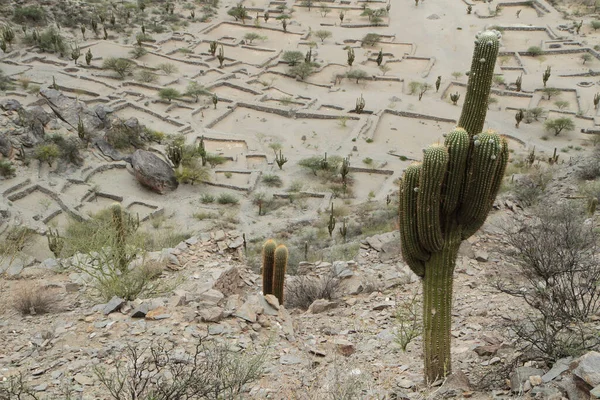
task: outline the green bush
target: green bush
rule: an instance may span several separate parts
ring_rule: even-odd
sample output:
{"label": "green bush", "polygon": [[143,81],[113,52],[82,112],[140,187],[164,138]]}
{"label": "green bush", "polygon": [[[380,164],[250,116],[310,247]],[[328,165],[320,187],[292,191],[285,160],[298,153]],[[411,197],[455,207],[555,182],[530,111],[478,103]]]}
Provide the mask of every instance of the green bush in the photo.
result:
{"label": "green bush", "polygon": [[217,197],[217,201],[219,204],[226,205],[236,205],[239,203],[239,199],[235,196],[233,194],[227,193],[222,193]]}
{"label": "green bush", "polygon": [[14,166],[11,161],[7,160],[0,160],[0,176],[8,178],[13,177],[15,174],[15,170]]}
{"label": "green bush", "polygon": [[60,158],[66,162],[78,166],[83,164],[83,158],[80,151],[80,140],[74,137],[70,137],[66,138],[58,134],[55,134],[48,137],[48,142],[57,145],[59,149],[60,153]]}
{"label": "green bush", "polygon": [[181,97],[181,93],[177,90],[173,88],[161,88],[158,93],[160,98],[163,99],[168,100],[170,103],[172,99],[175,99]]}
{"label": "green bush", "polygon": [[281,187],[283,184],[282,180],[278,175],[272,174],[264,174],[262,178],[262,182],[266,184],[267,186],[272,187]]}
{"label": "green bush", "polygon": [[290,66],[294,66],[299,63],[305,60],[305,56],[302,52],[298,51],[285,51],[282,56],[282,60],[289,64]]}
{"label": "green bush", "polygon": [[138,130],[127,127],[124,123],[120,122],[118,123],[114,123],[106,133],[105,138],[110,145],[119,150],[134,148],[142,148],[144,144],[140,137],[140,133]]}
{"label": "green bush", "polygon": [[206,193],[204,194],[202,194],[200,200],[203,204],[207,204],[212,203],[215,201],[215,197],[213,195]]}
{"label": "green bush", "polygon": [[2,70],[0,70],[0,91],[4,91],[12,89],[14,87],[11,80],[6,76]]}
{"label": "green bush", "polygon": [[135,68],[135,64],[131,61],[123,58],[108,57],[110,58],[105,59],[103,63],[103,69],[111,70],[117,73],[122,80],[128,75],[132,73]]}
{"label": "green bush", "polygon": [[60,153],[60,149],[56,144],[52,143],[48,143],[46,144],[41,144],[37,146],[34,151],[34,158],[42,162],[46,162],[50,166],[52,166],[52,163],[59,157]]}
{"label": "green bush", "polygon": [[368,33],[368,34],[364,36],[362,40],[362,44],[365,46],[371,47],[376,45],[381,40],[381,36],[379,34],[373,33]]}
{"label": "green bush", "polygon": [[535,57],[540,55],[543,54],[543,50],[538,46],[532,46],[528,48],[527,51],[531,55]]}
{"label": "green bush", "polygon": [[27,6],[25,7],[17,7],[14,9],[13,18],[14,22],[21,24],[29,23],[39,24],[45,22],[46,16],[44,9],[38,6]]}

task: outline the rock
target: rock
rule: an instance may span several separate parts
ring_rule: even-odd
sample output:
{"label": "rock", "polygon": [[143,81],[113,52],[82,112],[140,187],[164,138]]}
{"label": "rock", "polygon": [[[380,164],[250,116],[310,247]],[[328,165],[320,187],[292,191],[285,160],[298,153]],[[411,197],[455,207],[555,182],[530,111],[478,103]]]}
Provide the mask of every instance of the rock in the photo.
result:
{"label": "rock", "polygon": [[572,360],[572,357],[566,357],[568,358],[559,359],[547,373],[542,376],[542,382],[549,382],[553,380],[569,369],[569,366]]}
{"label": "rock", "polygon": [[444,398],[454,397],[458,397],[464,393],[470,391],[470,383],[467,377],[463,372],[459,370],[447,376],[444,382],[440,388],[439,387],[438,393]]}
{"label": "rock", "polygon": [[523,366],[517,368],[511,373],[510,378],[510,387],[512,392],[519,392],[523,390],[526,384],[530,385],[529,378],[533,376],[540,376],[544,374],[543,370],[531,367]]}
{"label": "rock", "polygon": [[285,354],[280,357],[280,363],[283,365],[291,365],[298,364],[302,363],[302,359],[294,355],[290,354]]}
{"label": "rock", "polygon": [[529,377],[529,381],[530,383],[533,387],[541,385],[542,381],[542,380],[541,376],[537,375],[535,375]]}
{"label": "rock", "polygon": [[257,321],[257,314],[252,304],[248,301],[247,300],[234,314],[235,316],[249,322],[253,323]]}
{"label": "rock", "polygon": [[105,126],[109,124],[109,120],[107,117],[107,115],[115,111],[109,106],[102,104],[98,104],[94,109],[94,111],[100,120],[104,122]]}
{"label": "rock", "polygon": [[165,319],[170,317],[170,315],[165,307],[161,306],[153,309],[146,314],[145,318],[148,320],[158,320]]}
{"label": "rock", "polygon": [[391,301],[386,301],[382,302],[375,304],[372,308],[373,311],[380,311],[394,306],[395,304],[395,302]]}
{"label": "rock", "polygon": [[239,294],[243,293],[245,286],[244,280],[242,276],[242,271],[237,267],[231,267],[223,272],[215,282],[213,285],[213,289],[220,291],[224,296],[230,296],[234,294]]}
{"label": "rock", "polygon": [[467,257],[471,259],[475,258],[475,252],[473,251],[472,244],[465,240],[466,241],[462,241],[459,250],[458,254],[461,256]]}
{"label": "rock", "polygon": [[229,248],[234,249],[236,249],[242,246],[244,242],[243,238],[242,237],[238,237],[232,240],[227,244]]}
{"label": "rock", "polygon": [[341,354],[346,357],[348,357],[354,353],[356,349],[353,343],[345,339],[336,339],[334,342],[337,351]]}
{"label": "rock", "polygon": [[22,106],[18,100],[6,98],[1,100],[0,101],[0,108],[1,108],[5,111],[16,111],[22,108]]}
{"label": "rock", "polygon": [[137,118],[133,117],[131,117],[128,119],[123,123],[128,129],[133,130],[139,130],[140,128],[139,122]]}
{"label": "rock", "polygon": [[103,307],[102,311],[104,315],[107,315],[113,312],[120,310],[123,305],[125,304],[125,300],[116,296],[115,296]]}
{"label": "rock", "polygon": [[489,257],[488,253],[486,251],[482,250],[476,250],[475,253],[475,259],[478,261],[483,262],[487,262]]}
{"label": "rock", "polygon": [[223,318],[223,309],[220,307],[214,306],[216,307],[211,307],[205,308],[199,311],[199,317],[201,321],[206,322],[213,322],[215,323],[221,321]]}
{"label": "rock", "polygon": [[499,348],[499,346],[497,345],[482,345],[475,347],[473,350],[480,356],[491,356],[495,355]]}
{"label": "rock", "polygon": [[265,301],[272,307],[276,310],[279,310],[280,306],[278,298],[272,294],[268,294],[264,296]]}
{"label": "rock", "polygon": [[600,353],[595,351],[591,351],[582,356],[571,364],[571,367],[573,375],[579,378],[592,387],[600,386]]}
{"label": "rock", "polygon": [[259,296],[259,304],[262,309],[262,314],[268,315],[271,316],[276,316],[280,313],[278,312],[279,308],[279,305],[276,297],[270,294],[266,296],[268,296],[273,297],[275,300],[275,304],[277,308],[273,307],[273,305],[267,300],[265,296]]}
{"label": "rock", "polygon": [[147,303],[143,303],[138,306],[134,308],[130,315],[133,318],[145,318],[150,309],[150,305]]}
{"label": "rock", "polygon": [[593,399],[600,399],[600,385],[598,386],[597,386],[590,391],[590,398]]}
{"label": "rock", "polygon": [[49,88],[41,88],[40,95],[47,100],[48,105],[60,119],[64,121],[76,130],[80,119],[85,127],[86,132],[92,132],[104,128],[104,123],[93,110],[88,109],[85,104],[75,99],[65,96],[59,91]]}
{"label": "rock", "polygon": [[532,389],[530,393],[535,399],[552,400],[560,400],[563,398],[560,390],[554,387],[546,386],[537,386]]}
{"label": "rock", "polygon": [[136,179],[141,183],[157,193],[162,194],[168,191],[175,190],[178,186],[178,182],[170,165],[153,153],[143,150],[136,150],[131,157],[131,164],[133,168]]}
{"label": "rock", "polygon": [[10,141],[7,136],[7,135],[2,134],[4,135],[0,135],[0,153],[3,157],[7,158],[11,156],[12,150],[12,145]]}
{"label": "rock", "polygon": [[318,299],[313,302],[308,308],[308,312],[314,314],[318,314],[327,311],[336,307],[338,303],[323,299]]}
{"label": "rock", "polygon": [[94,383],[94,379],[91,378],[80,373],[78,373],[73,377],[76,382],[82,385],[89,386],[93,385]]}
{"label": "rock", "polygon": [[217,305],[224,297],[223,293],[215,289],[210,289],[198,295],[198,301],[212,304]]}
{"label": "rock", "polygon": [[46,383],[42,383],[38,385],[33,387],[33,390],[37,392],[42,392],[48,389],[48,384]]}

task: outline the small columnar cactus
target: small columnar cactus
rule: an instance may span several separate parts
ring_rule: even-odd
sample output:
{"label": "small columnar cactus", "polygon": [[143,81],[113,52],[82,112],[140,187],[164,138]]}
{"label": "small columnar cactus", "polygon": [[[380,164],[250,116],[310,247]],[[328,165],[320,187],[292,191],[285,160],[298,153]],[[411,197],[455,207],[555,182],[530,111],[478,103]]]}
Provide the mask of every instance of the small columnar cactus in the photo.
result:
{"label": "small columnar cactus", "polygon": [[59,235],[58,230],[53,230],[50,227],[47,234],[48,245],[50,250],[57,259],[60,255],[64,246],[64,239]]}
{"label": "small columnar cactus", "polygon": [[262,268],[263,284],[263,295],[273,294],[273,275],[275,263],[275,251],[277,247],[276,242],[272,239],[268,239],[263,246],[262,254],[263,262]]}
{"label": "small columnar cactus", "polygon": [[167,147],[167,156],[172,163],[174,168],[178,168],[180,166],[183,156],[183,149],[182,145],[174,144]]}
{"label": "small columnar cactus", "polygon": [[224,53],[224,49],[222,45],[219,48],[217,56],[220,66],[218,67],[223,68],[223,64],[225,59]]}
{"label": "small columnar cactus", "polygon": [[520,109],[516,112],[515,117],[516,122],[515,127],[518,128],[521,122],[524,118],[524,110],[522,109]]}
{"label": "small columnar cactus", "polygon": [[551,66],[547,66],[546,70],[545,71],[542,76],[543,82],[544,87],[546,87],[547,82],[549,79],[551,75]]}
{"label": "small columnar cactus", "polygon": [[520,92],[522,88],[522,74],[516,79],[515,84],[517,93],[518,92]]}
{"label": "small columnar cactus", "polygon": [[460,94],[461,93],[458,92],[450,94],[450,98],[453,104],[453,105],[457,105],[457,103],[460,98]]}
{"label": "small columnar cactus", "polygon": [[334,215],[334,207],[332,202],[331,207],[330,214],[328,224],[328,230],[331,238],[333,232],[335,228],[336,223],[336,219]]}
{"label": "small columnar cactus", "polygon": [[600,93],[596,93],[594,96],[593,102],[594,104],[594,108],[597,109],[600,102]]}
{"label": "small columnar cactus", "polygon": [[285,275],[287,267],[288,257],[288,250],[285,245],[281,244],[276,248],[274,256],[273,285],[273,293],[277,298],[280,304],[284,304],[284,295]]}
{"label": "small columnar cactus", "polygon": [[422,278],[424,299],[423,304],[423,342],[425,361],[425,377],[430,383],[451,373],[450,340],[453,271],[461,242],[475,233],[485,221],[500,187],[508,159],[508,148],[506,140],[493,131],[481,132],[485,119],[488,99],[498,47],[499,33],[488,31],[477,35],[472,67],[459,126],[446,135],[444,144],[435,144],[424,150],[423,161],[407,167],[400,185],[399,201],[401,248],[404,259],[415,274]]}
{"label": "small columnar cactus", "polygon": [[350,46],[347,51],[347,62],[349,66],[353,66],[352,65],[355,59],[355,55],[354,51]]}

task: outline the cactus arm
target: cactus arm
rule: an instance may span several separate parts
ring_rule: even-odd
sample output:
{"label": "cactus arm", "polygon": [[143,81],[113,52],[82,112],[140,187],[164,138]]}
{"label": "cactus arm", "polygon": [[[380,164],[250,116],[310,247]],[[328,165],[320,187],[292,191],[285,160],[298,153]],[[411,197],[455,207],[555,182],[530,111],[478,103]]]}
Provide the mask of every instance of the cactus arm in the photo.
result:
{"label": "cactus arm", "polygon": [[453,212],[457,207],[459,202],[464,180],[467,161],[469,152],[470,140],[468,133],[463,128],[456,128],[447,135],[445,141],[445,146],[447,147],[449,156],[447,176],[443,189],[442,204],[442,211],[447,215]]}
{"label": "cactus arm", "polygon": [[401,185],[399,197],[400,209],[400,221],[401,249],[405,260],[413,271],[419,276],[423,276],[424,272],[423,268],[424,266],[423,262],[429,259],[430,255],[423,247],[419,241],[417,227],[417,191],[421,167],[420,163],[410,164],[405,171]]}
{"label": "cactus arm", "polygon": [[271,239],[268,239],[263,246],[262,256],[263,260],[262,270],[263,284],[263,293],[264,295],[273,293],[273,274],[275,259],[274,255],[277,245],[275,241]]}
{"label": "cactus arm", "polygon": [[285,275],[287,267],[288,257],[288,248],[284,245],[279,245],[276,249],[274,255],[273,287],[273,294],[278,298],[279,304],[283,305],[284,299],[284,291]]}
{"label": "cactus arm", "polygon": [[423,160],[419,182],[419,189],[417,195],[417,222],[418,236],[424,248],[430,252],[435,252],[441,250],[443,245],[444,240],[442,232],[442,224],[440,220],[441,192],[443,181],[446,175],[448,160],[448,153],[446,148],[441,145],[433,145],[425,150]]}
{"label": "cactus arm", "polygon": [[477,35],[475,42],[475,46],[467,88],[467,90],[461,114],[458,125],[466,130],[471,137],[482,132],[487,111],[489,95],[497,56],[499,48],[500,33],[496,31],[486,31]]}
{"label": "cactus arm", "polygon": [[500,137],[500,149],[495,170],[492,175],[488,175],[488,179],[490,183],[487,197],[482,205],[480,210],[471,222],[465,224],[461,232],[463,240],[471,236],[481,228],[493,206],[494,201],[501,186],[504,175],[508,162],[508,158],[509,154],[508,149],[508,145],[506,139]]}
{"label": "cactus arm", "polygon": [[492,132],[487,132],[479,135],[477,140],[475,140],[471,158],[461,206],[459,210],[458,219],[462,225],[469,225],[483,217],[485,219],[492,187],[493,178],[500,161],[498,157],[501,149],[499,136]]}

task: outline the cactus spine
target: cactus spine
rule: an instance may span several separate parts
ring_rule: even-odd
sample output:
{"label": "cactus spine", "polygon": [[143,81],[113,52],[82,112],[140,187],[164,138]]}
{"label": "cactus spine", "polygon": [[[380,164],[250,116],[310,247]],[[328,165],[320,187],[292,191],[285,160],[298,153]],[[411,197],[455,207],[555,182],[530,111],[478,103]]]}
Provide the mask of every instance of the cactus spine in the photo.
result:
{"label": "cactus spine", "polygon": [[276,249],[274,255],[273,286],[272,284],[273,293],[277,298],[280,304],[282,305],[284,301],[284,291],[285,275],[287,267],[288,257],[288,248],[284,245],[279,245]]}
{"label": "cactus spine", "polygon": [[401,246],[403,257],[411,269],[422,278],[424,298],[423,303],[423,336],[426,380],[432,382],[451,373],[450,338],[453,273],[461,241],[473,235],[485,221],[501,184],[508,159],[508,147],[505,139],[491,131],[481,133],[485,119],[488,99],[498,47],[499,34],[494,31],[487,31],[477,36],[472,67],[459,126],[447,134],[443,145],[435,144],[424,150],[423,161],[409,166],[405,171],[400,186],[399,206]]}
{"label": "cactus spine", "polygon": [[263,246],[263,250],[262,254],[263,258],[263,295],[273,294],[273,275],[275,263],[275,252],[277,245],[275,241],[271,239],[268,239]]}

